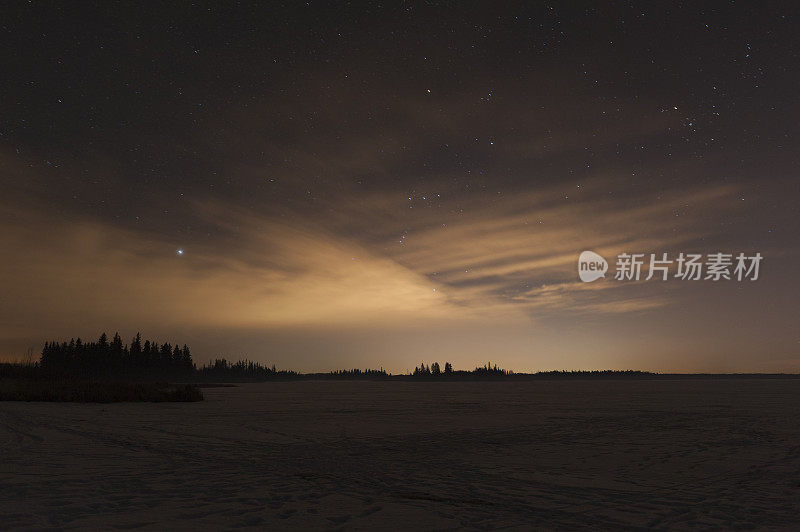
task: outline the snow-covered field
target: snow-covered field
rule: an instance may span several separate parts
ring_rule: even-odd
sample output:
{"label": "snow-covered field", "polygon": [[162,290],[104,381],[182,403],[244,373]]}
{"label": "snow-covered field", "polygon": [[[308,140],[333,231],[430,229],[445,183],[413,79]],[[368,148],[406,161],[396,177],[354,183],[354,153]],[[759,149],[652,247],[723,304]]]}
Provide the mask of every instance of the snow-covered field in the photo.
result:
{"label": "snow-covered field", "polygon": [[800,380],[731,380],[576,380],[515,382],[284,382],[204,389],[206,400],[199,403],[91,404],[0,403],[0,528],[130,529],[307,528],[384,529],[646,527],[800,527]]}

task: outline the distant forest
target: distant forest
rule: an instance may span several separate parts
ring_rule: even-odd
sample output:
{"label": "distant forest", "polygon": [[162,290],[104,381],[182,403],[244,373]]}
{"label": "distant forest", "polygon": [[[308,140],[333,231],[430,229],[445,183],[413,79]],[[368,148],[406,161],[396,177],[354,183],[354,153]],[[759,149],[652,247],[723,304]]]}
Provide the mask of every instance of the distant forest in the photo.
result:
{"label": "distant forest", "polygon": [[410,373],[394,375],[382,369],[343,369],[322,373],[303,374],[289,370],[282,370],[246,359],[233,362],[220,358],[200,367],[196,366],[188,346],[147,340],[143,341],[139,333],[126,345],[117,332],[110,340],[104,332],[96,342],[84,342],[79,338],[64,342],[45,342],[39,361],[26,364],[0,364],[0,377],[63,376],[98,379],[135,380],[169,380],[185,382],[252,382],[287,379],[355,379],[432,380],[468,379],[518,379],[536,377],[630,377],[653,376],[657,374],[639,371],[553,371],[530,374],[513,372],[488,363],[472,370],[455,370],[449,361],[442,366],[437,362],[427,364],[423,362]]}
{"label": "distant forest", "polygon": [[159,344],[150,340],[143,341],[138,333],[129,346],[123,343],[118,332],[110,342],[104,332],[96,342],[83,342],[80,338],[72,340],[68,343],[46,342],[42,351],[40,362],[42,369],[48,372],[86,374],[94,376],[108,374],[133,374],[154,373],[166,375],[189,373],[196,369],[189,349],[185,344],[181,347],[167,343]]}

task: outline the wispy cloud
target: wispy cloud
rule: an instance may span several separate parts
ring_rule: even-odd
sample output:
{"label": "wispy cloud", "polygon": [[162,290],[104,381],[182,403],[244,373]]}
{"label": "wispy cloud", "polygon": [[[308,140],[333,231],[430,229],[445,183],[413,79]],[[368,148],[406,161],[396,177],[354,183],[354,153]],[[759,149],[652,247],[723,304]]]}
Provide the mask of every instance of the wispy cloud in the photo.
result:
{"label": "wispy cloud", "polygon": [[[487,208],[479,201],[469,205],[461,200],[458,212],[444,200],[437,208],[425,208],[403,238],[384,229],[379,234],[368,234],[386,210],[386,198],[347,209],[365,230],[362,235],[351,226],[351,219],[332,214],[325,225],[317,217],[305,224],[293,224],[220,205],[203,204],[198,210],[232,238],[187,247],[183,256],[175,255],[176,244],[134,232],[78,220],[64,220],[6,211],[5,219],[14,219],[19,231],[4,234],[0,246],[12,251],[0,265],[0,275],[17,281],[4,289],[2,310],[5,336],[28,330],[64,330],[87,323],[192,324],[206,326],[275,328],[283,326],[413,322],[423,320],[523,320],[527,317],[549,317],[562,312],[620,313],[641,311],[667,304],[670,298],[644,290],[631,291],[626,283],[600,282],[589,285],[577,282],[575,266],[579,252],[589,248],[610,258],[623,251],[662,252],[701,238],[695,216],[674,217],[672,210],[689,200],[681,196],[664,196],[627,208],[624,201],[598,196],[597,191],[584,190],[565,200],[554,191],[506,198]],[[731,191],[720,188],[691,192],[693,213],[724,208]]]}

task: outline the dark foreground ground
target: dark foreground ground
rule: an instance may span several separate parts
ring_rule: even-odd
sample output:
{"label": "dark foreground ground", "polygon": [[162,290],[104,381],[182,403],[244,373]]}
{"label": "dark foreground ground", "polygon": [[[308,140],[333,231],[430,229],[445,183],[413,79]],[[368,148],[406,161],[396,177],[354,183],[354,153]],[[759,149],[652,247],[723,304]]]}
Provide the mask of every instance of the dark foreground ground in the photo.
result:
{"label": "dark foreground ground", "polygon": [[795,528],[800,525],[800,381],[779,379],[693,380],[578,380],[510,382],[282,382],[204,389],[204,402],[143,404],[0,403],[0,528],[130,529],[309,528],[319,529],[588,528],[645,527],[670,528]]}
{"label": "dark foreground ground", "polygon": [[172,384],[165,382],[112,382],[79,380],[67,378],[0,378],[0,401],[38,401],[61,402],[95,402],[99,403],[132,402],[201,401],[203,397],[201,390],[196,386],[188,384]]}

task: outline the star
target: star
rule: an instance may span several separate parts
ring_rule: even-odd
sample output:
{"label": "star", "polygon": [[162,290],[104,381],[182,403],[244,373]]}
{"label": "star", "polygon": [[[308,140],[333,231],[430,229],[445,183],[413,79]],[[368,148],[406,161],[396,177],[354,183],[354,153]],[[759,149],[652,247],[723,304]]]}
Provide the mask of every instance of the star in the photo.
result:
{"label": "star", "polygon": [[180,256],[182,256],[184,254],[184,250],[182,248],[178,248],[176,251],[176,254]]}

